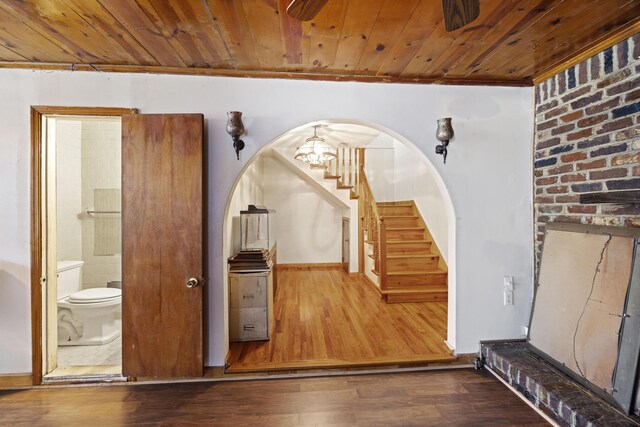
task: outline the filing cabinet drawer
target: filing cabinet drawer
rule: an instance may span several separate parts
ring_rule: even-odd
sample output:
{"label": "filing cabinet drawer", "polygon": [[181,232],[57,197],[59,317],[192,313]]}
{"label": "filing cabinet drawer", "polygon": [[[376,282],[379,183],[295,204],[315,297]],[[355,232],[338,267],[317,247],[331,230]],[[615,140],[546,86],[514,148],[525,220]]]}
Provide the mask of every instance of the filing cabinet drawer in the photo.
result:
{"label": "filing cabinet drawer", "polygon": [[268,299],[268,287],[267,275],[252,275],[243,276],[237,275],[230,277],[229,289],[230,295],[229,308],[244,308],[267,307]]}
{"label": "filing cabinet drawer", "polygon": [[262,308],[231,308],[229,311],[230,341],[240,341],[267,340],[269,339],[267,307]]}

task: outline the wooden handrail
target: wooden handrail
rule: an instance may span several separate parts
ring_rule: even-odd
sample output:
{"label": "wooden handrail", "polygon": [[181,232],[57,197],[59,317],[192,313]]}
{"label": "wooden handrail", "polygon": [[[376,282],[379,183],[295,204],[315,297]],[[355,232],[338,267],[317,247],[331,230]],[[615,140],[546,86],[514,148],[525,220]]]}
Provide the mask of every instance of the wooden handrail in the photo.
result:
{"label": "wooden handrail", "polygon": [[364,149],[360,148],[346,147],[338,147],[337,152],[337,157],[334,159],[325,163],[324,167],[325,173],[325,177],[332,177],[338,179],[338,185],[344,187],[351,187],[352,196],[359,197],[360,192],[359,188],[361,179],[360,177],[364,163]]}
{"label": "wooden handrail", "polygon": [[386,225],[384,215],[379,220],[380,229],[379,236],[379,264],[380,290],[387,290],[387,266],[386,243]]}
{"label": "wooden handrail", "polygon": [[364,165],[361,165],[359,169],[360,192],[359,203],[363,203],[363,226],[367,233],[367,240],[373,244],[374,268],[380,278],[380,286],[381,290],[386,290],[387,274],[386,235],[386,225],[384,221],[384,217],[379,216],[377,205],[364,171]]}

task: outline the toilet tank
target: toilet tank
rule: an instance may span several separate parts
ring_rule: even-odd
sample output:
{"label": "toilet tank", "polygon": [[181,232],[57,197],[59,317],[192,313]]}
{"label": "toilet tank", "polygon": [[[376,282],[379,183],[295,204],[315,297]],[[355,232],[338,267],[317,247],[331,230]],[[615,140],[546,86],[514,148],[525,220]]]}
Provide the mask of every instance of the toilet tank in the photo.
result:
{"label": "toilet tank", "polygon": [[85,262],[81,261],[65,260],[67,261],[58,261],[57,266],[57,271],[58,275],[57,280],[57,295],[59,300],[81,290],[82,288],[82,267]]}

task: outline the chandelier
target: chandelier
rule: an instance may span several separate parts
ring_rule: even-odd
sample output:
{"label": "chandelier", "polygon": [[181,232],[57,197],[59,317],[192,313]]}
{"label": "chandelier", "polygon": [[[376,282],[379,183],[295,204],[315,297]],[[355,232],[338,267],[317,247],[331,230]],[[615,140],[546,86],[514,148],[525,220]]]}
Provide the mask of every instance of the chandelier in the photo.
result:
{"label": "chandelier", "polygon": [[297,148],[295,153],[294,158],[313,165],[320,165],[337,157],[337,149],[325,143],[325,140],[317,135],[317,129],[318,125],[313,126],[314,130],[313,136],[306,139],[304,144]]}

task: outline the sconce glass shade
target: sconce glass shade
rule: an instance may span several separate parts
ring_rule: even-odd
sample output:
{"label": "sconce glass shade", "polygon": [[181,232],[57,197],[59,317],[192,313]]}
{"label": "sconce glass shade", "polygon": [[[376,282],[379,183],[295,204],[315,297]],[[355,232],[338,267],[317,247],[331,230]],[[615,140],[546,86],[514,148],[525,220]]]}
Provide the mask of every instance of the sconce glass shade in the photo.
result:
{"label": "sconce glass shade", "polygon": [[239,152],[244,148],[245,144],[239,137],[246,131],[242,122],[242,112],[236,111],[231,111],[227,113],[228,119],[226,126],[227,133],[232,137],[233,143],[233,147],[236,154],[238,161],[239,159]]}
{"label": "sconce glass shade", "polygon": [[294,157],[295,159],[314,165],[318,165],[323,164],[337,157],[337,149],[325,143],[325,140],[317,135],[317,126],[314,126],[314,135],[306,139],[304,144],[296,149]]}
{"label": "sconce glass shade", "polygon": [[244,126],[242,122],[242,112],[236,111],[231,111],[227,113],[228,119],[226,129],[229,135],[233,137],[238,137],[242,135],[245,131]]}
{"label": "sconce glass shade", "polygon": [[444,163],[446,163],[448,152],[448,146],[450,141],[453,137],[454,133],[451,122],[451,118],[443,118],[437,120],[437,127],[436,136],[437,140],[442,144],[436,145],[435,150],[436,154],[442,155]]}
{"label": "sconce glass shade", "polygon": [[436,137],[438,141],[442,142],[446,141],[450,141],[454,136],[454,132],[451,123],[451,118],[443,118],[437,120],[437,126]]}

